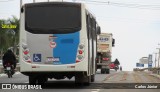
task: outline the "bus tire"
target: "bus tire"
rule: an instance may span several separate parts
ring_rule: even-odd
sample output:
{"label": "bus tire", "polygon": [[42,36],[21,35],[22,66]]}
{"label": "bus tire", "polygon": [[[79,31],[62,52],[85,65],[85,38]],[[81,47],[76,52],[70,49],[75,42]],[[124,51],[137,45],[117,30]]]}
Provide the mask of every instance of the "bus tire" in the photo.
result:
{"label": "bus tire", "polygon": [[106,70],[106,74],[110,74],[110,69],[104,69]]}
{"label": "bus tire", "polygon": [[91,82],[94,82],[95,80],[95,75],[91,75]]}
{"label": "bus tire", "polygon": [[75,84],[78,85],[82,85],[83,82],[82,75],[78,73],[76,74],[75,75]]}
{"label": "bus tire", "polygon": [[85,84],[83,85],[88,86],[90,84],[91,80],[91,76],[88,76],[82,73],[79,73],[75,75],[75,84],[78,85],[82,85]]}
{"label": "bus tire", "polygon": [[83,82],[85,86],[89,86],[91,81],[91,76],[84,76],[84,82]]}
{"label": "bus tire", "polygon": [[46,77],[39,77],[38,80],[38,84],[44,86],[44,85],[47,81]]}
{"label": "bus tire", "polygon": [[35,76],[29,76],[29,84],[32,85],[36,85],[38,80],[37,79]]}
{"label": "bus tire", "polygon": [[101,74],[104,74],[105,72],[104,68],[101,68]]}

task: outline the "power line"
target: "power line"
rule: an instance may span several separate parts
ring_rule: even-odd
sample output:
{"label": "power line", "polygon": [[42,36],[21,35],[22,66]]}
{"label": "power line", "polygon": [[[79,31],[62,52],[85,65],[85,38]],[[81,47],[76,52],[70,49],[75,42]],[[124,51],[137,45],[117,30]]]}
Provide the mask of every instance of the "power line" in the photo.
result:
{"label": "power line", "polygon": [[105,4],[110,5],[121,7],[135,8],[143,9],[147,9],[160,10],[160,5],[154,5],[142,4],[128,3],[121,3],[106,1],[102,1],[88,0],[76,0],[79,1],[84,1],[90,4],[93,4],[91,3],[96,4],[102,4],[105,5],[103,4],[107,5]]}
{"label": "power line", "polygon": [[0,2],[8,2],[13,1],[15,0],[0,0]]}

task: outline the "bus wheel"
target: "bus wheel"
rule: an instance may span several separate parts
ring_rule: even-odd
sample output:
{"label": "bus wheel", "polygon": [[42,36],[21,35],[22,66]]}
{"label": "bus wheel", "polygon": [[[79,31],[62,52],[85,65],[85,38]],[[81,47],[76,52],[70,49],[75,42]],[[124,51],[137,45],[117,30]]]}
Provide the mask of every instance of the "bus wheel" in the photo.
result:
{"label": "bus wheel", "polygon": [[91,76],[88,76],[82,73],[79,73],[75,75],[75,84],[78,85],[82,85],[82,84],[86,85],[86,86],[90,84],[91,80]]}
{"label": "bus wheel", "polygon": [[91,75],[91,82],[94,82],[95,80],[95,75]]}
{"label": "bus wheel", "polygon": [[83,81],[85,82],[83,82],[85,86],[89,86],[91,81],[91,76],[85,76],[84,74],[83,78],[84,77]]}
{"label": "bus wheel", "polygon": [[110,69],[104,69],[106,70],[106,74],[110,74]]}
{"label": "bus wheel", "polygon": [[38,84],[40,85],[44,85],[47,81],[46,82],[47,78],[44,76],[43,78],[41,77],[38,78]]}
{"label": "bus wheel", "polygon": [[37,79],[35,76],[29,76],[29,84],[32,85],[36,85],[38,80]]}
{"label": "bus wheel", "polygon": [[75,75],[75,84],[79,86],[80,84],[81,86],[83,82],[82,75],[78,73],[76,74]]}
{"label": "bus wheel", "polygon": [[101,74],[104,74],[105,73],[105,69],[103,68],[101,68]]}

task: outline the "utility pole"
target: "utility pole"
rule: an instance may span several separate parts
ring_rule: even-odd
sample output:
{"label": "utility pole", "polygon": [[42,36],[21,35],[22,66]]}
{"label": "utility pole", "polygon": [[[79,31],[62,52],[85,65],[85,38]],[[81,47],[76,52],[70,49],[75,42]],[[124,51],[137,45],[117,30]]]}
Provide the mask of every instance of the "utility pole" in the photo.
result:
{"label": "utility pole", "polygon": [[[159,50],[159,54],[158,61],[158,67],[159,69],[160,57],[160,48],[155,48]],[[158,45],[160,45],[159,43]]]}
{"label": "utility pole", "polygon": [[155,55],[155,69],[156,67],[157,55],[159,53],[154,53]]}

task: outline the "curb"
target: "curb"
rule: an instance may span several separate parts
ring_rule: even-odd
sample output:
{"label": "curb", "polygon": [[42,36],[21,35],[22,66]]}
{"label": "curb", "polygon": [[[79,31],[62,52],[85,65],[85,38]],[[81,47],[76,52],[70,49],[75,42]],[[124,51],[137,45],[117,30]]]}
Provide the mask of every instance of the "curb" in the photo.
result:
{"label": "curb", "polygon": [[150,74],[150,75],[160,79],[160,75],[156,74]]}
{"label": "curb", "polygon": [[149,71],[146,71],[144,72],[152,76],[160,79],[160,75],[156,74],[153,74],[153,73]]}

